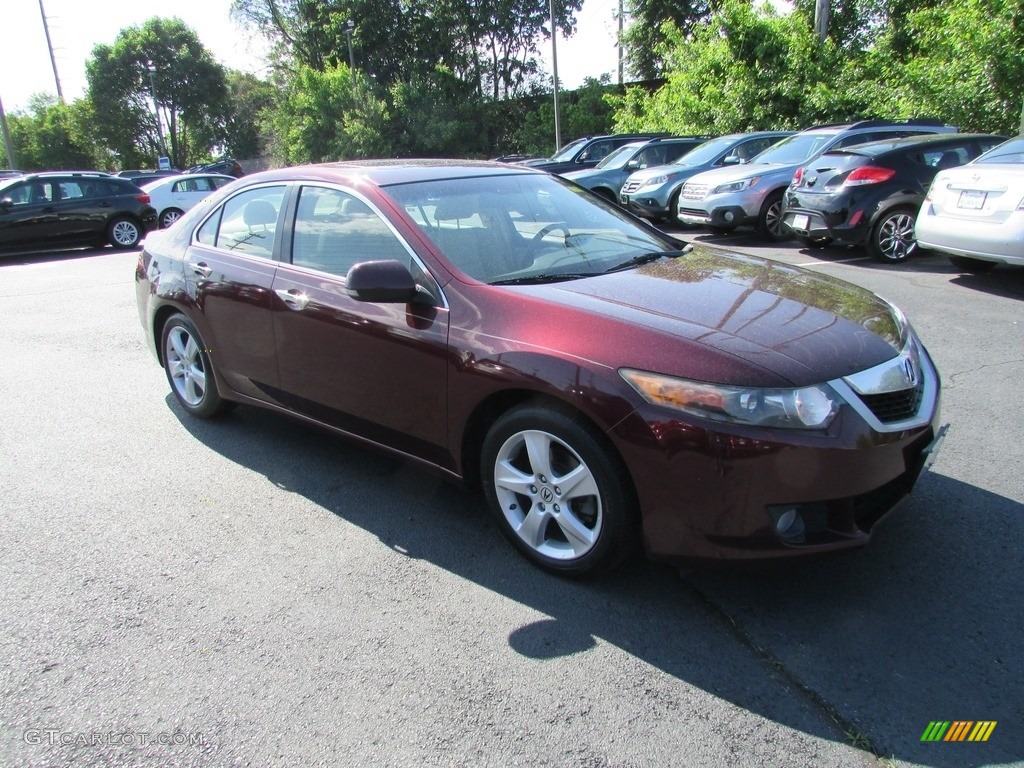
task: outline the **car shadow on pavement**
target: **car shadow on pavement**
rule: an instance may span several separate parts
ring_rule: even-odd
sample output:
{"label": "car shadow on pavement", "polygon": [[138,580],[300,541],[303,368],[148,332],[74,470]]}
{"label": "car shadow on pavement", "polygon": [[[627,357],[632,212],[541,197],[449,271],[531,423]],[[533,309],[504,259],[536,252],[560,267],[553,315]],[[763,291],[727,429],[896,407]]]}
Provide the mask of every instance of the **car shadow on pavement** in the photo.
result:
{"label": "car shadow on pavement", "polygon": [[[937,473],[925,474],[913,496],[880,526],[870,547],[854,553],[757,569],[693,568],[681,580],[674,569],[637,558],[597,581],[574,581],[547,575],[518,556],[487,517],[481,497],[401,459],[368,450],[268,411],[243,406],[219,421],[200,421],[187,416],[168,394],[167,403],[185,429],[208,448],[375,536],[396,557],[422,560],[543,614],[544,618],[508,628],[509,652],[540,661],[586,653],[600,642],[613,645],[660,672],[770,720],[822,739],[850,743],[887,758],[942,768],[972,764],[1001,764],[1024,760],[1024,669],[1020,649],[1020,618],[1024,613],[1024,509],[1016,502]],[[991,737],[986,743],[924,743],[920,738],[931,721],[997,721]],[[655,671],[638,674],[635,687],[656,709],[685,711],[689,703]]]}
{"label": "car shadow on pavement", "polygon": [[0,267],[53,262],[62,262],[75,259],[80,259],[117,252],[109,247],[79,247],[59,250],[16,251],[0,253]]}

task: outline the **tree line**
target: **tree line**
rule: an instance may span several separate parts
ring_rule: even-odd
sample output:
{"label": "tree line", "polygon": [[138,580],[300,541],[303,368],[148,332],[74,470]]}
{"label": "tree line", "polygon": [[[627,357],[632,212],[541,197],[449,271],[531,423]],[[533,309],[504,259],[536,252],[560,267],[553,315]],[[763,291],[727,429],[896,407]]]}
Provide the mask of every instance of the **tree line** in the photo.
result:
{"label": "tree line", "polygon": [[[19,165],[24,170],[152,167],[161,154],[181,169],[225,153],[241,159],[267,156],[277,165],[362,157],[485,157],[514,152],[546,155],[554,151],[551,80],[539,65],[540,46],[550,39],[548,0],[234,0],[232,13],[252,31],[271,41],[271,74],[265,78],[222,68],[181,20],[160,18],[121,31],[112,45],[96,45],[86,65],[88,93],[70,104],[42,94],[8,118]],[[562,99],[562,133],[566,136],[637,130],[713,134],[869,118],[935,117],[969,130],[1016,135],[1021,124],[1024,89],[1024,3],[1020,0],[832,0],[827,36],[820,40],[814,29],[815,0],[796,0],[789,14],[750,0],[631,0],[631,22],[622,41],[630,74],[661,86],[620,88],[595,78]],[[573,32],[583,0],[556,0],[556,25],[563,34]]]}

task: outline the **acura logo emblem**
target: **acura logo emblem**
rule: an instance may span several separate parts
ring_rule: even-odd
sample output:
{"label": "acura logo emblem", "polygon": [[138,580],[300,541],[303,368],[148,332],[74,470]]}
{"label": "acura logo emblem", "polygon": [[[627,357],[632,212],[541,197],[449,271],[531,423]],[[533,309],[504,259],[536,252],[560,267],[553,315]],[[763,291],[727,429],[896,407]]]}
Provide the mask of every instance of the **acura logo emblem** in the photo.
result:
{"label": "acura logo emblem", "polygon": [[913,386],[917,384],[917,374],[913,362],[909,357],[904,360],[904,372],[907,380],[910,385]]}

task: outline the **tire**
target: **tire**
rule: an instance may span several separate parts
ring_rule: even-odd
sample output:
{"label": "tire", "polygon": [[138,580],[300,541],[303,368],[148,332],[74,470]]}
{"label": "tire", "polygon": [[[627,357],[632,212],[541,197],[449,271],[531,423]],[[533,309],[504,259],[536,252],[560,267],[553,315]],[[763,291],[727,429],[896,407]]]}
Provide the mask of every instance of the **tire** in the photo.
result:
{"label": "tire", "polygon": [[886,263],[902,263],[915,251],[917,244],[914,235],[914,226],[916,219],[916,211],[901,207],[886,212],[878,219],[871,232],[868,243],[868,250],[876,260]]}
{"label": "tire", "polygon": [[601,187],[593,190],[594,193],[606,201],[614,204],[618,206],[619,202],[613,192],[606,188]]}
{"label": "tire", "polygon": [[960,270],[971,273],[986,273],[997,267],[997,262],[959,256],[950,256],[949,258],[951,263]]}
{"label": "tire", "polygon": [[614,566],[634,548],[637,537],[635,494],[626,468],[599,432],[572,410],[532,403],[513,410],[500,417],[489,431],[482,447],[482,483],[488,504],[504,535],[525,557],[547,571],[560,575],[581,576],[602,572]]}
{"label": "tire", "polygon": [[181,209],[175,208],[169,208],[162,212],[159,217],[159,227],[165,229],[169,227],[182,216],[183,212]]}
{"label": "tire", "polygon": [[782,218],[783,190],[777,190],[769,195],[763,203],[757,221],[757,229],[758,233],[772,242],[776,242],[788,239],[791,235],[788,229],[784,224]]}
{"label": "tire", "polygon": [[833,242],[832,238],[826,237],[821,237],[817,238],[804,236],[797,236],[796,239],[804,246],[811,249],[822,249],[827,247]]}
{"label": "tire", "polygon": [[161,339],[162,358],[166,375],[173,394],[181,406],[189,413],[200,418],[212,418],[229,409],[229,404],[218,393],[213,367],[206,347],[194,325],[183,314],[175,314],[168,319],[163,328]]}
{"label": "tire", "polygon": [[107,230],[107,240],[115,249],[131,249],[137,247],[143,235],[141,227],[131,218],[120,216],[113,219],[109,224]]}

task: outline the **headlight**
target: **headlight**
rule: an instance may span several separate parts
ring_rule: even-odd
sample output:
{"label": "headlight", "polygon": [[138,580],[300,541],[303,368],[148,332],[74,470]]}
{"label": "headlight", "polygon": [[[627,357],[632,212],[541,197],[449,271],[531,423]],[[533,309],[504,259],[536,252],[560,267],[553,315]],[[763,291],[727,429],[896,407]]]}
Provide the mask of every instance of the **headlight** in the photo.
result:
{"label": "headlight", "polygon": [[643,181],[642,187],[658,186],[666,183],[669,179],[669,175],[662,174]]}
{"label": "headlight", "polygon": [[718,194],[742,191],[752,187],[758,183],[760,177],[756,176],[750,178],[724,184],[717,187],[712,190],[711,194]]}
{"label": "headlight", "polygon": [[791,389],[744,388],[712,384],[630,369],[620,369],[620,375],[649,403],[707,418],[730,423],[778,428],[809,429],[825,429],[831,423],[843,401],[829,386],[822,385]]}

